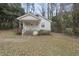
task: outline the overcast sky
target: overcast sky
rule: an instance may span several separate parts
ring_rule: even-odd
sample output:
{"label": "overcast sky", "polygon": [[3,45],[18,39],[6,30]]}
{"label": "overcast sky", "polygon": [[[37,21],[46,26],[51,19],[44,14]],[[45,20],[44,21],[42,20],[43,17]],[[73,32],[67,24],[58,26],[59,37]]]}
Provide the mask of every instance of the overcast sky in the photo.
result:
{"label": "overcast sky", "polygon": [[[35,3],[35,14],[40,14],[41,15],[40,11],[39,10],[40,8],[41,10],[41,8],[40,4],[43,4],[41,3]],[[47,18],[47,3],[44,3],[44,6],[46,15],[45,15]],[[27,4],[22,4],[23,9],[24,7],[25,13],[27,8],[26,5]],[[54,14],[55,16],[55,12],[54,10]]]}
{"label": "overcast sky", "polygon": [[[34,4],[35,6],[35,14],[40,14],[41,15],[40,11],[38,10],[41,9],[40,3],[36,3]],[[44,5],[46,16],[47,18],[47,3],[44,3]],[[68,11],[72,8],[69,8],[73,5],[68,6],[70,5],[66,6],[65,5],[65,10]],[[21,4],[25,11],[26,14],[26,10],[27,8],[25,3]],[[56,8],[53,13],[54,17],[56,14]],[[58,10],[60,8],[59,5],[60,4],[56,4],[58,5]],[[41,2],[41,4],[42,4],[42,3]]]}
{"label": "overcast sky", "polygon": [[[39,3],[35,3],[34,6],[35,4],[35,13],[39,13],[40,14],[39,8],[40,10],[41,8],[41,7]],[[25,13],[27,8],[26,5],[27,4],[22,4],[23,9],[24,7]],[[46,8],[46,3],[45,6]]]}

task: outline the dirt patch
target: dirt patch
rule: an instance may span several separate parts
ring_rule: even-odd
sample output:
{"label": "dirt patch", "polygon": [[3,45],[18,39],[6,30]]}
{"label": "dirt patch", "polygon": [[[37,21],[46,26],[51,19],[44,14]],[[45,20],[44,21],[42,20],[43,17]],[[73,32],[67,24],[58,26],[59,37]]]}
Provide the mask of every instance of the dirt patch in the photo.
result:
{"label": "dirt patch", "polygon": [[0,55],[43,55],[41,56],[46,55],[50,55],[48,56],[53,55],[79,55],[79,45],[78,41],[75,40],[75,38],[69,36],[63,35],[65,34],[55,33],[51,33],[51,35],[46,35],[34,36],[30,36],[24,35],[23,37],[20,35],[16,35],[15,31],[13,30],[8,30],[6,31],[0,31]]}

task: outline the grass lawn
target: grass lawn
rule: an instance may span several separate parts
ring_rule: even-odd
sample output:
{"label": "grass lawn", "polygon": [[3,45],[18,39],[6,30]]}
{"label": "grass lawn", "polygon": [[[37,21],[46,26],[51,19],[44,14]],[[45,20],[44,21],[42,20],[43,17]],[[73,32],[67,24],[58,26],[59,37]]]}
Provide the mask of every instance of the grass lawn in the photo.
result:
{"label": "grass lawn", "polygon": [[79,55],[79,39],[78,41],[79,38],[71,37],[61,34],[57,33],[52,33],[51,35],[37,36],[29,36],[25,35],[23,38],[21,35],[16,35],[15,32],[7,30],[8,31],[0,31],[0,55],[12,55],[10,56],[19,55],[31,55],[29,56],[34,55],[36,56],[39,55],[45,56],[43,55],[47,56],[47,55],[51,56],[55,55],[59,56],[60,55]]}

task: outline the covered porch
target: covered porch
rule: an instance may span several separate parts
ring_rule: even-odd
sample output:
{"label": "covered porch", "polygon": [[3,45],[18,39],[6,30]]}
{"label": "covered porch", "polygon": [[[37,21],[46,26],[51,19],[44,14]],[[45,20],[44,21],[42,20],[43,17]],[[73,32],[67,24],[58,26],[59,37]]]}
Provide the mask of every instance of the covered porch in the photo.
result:
{"label": "covered porch", "polygon": [[39,26],[40,20],[22,20],[23,25],[21,26],[23,26],[22,31],[22,36],[25,34],[29,35],[33,35],[34,30],[35,31],[39,31]]}
{"label": "covered porch", "polygon": [[[22,37],[25,33],[29,32],[30,34],[30,31],[32,35],[33,33],[33,31],[38,31],[39,29],[39,27],[38,27],[40,23],[40,21],[41,21],[39,17],[32,14],[33,13],[29,13],[27,14],[26,14],[17,18],[19,21],[19,27],[21,28],[22,32]],[[22,23],[22,24],[21,25],[21,23]]]}

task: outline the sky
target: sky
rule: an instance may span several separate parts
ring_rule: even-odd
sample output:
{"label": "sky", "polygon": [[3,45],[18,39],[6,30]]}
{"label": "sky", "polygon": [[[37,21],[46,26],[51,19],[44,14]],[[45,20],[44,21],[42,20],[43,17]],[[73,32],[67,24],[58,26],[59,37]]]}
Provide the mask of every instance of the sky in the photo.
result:
{"label": "sky", "polygon": [[[40,14],[40,12],[39,9],[41,9],[41,7],[39,3],[35,3],[35,13],[37,13]],[[25,11],[26,13],[26,9],[28,8],[25,6],[25,4],[21,4]],[[46,5],[46,4],[45,5]],[[46,6],[45,6],[46,7]]]}
{"label": "sky", "polygon": [[[40,4],[43,4],[41,3],[35,3],[35,14],[40,14],[41,15],[40,11],[39,10],[40,8],[41,10],[41,8]],[[42,3],[44,4],[45,11],[46,15],[45,15],[47,19],[47,3]],[[25,4],[21,4],[25,11],[26,14],[26,12],[27,6],[26,8]],[[55,12],[54,10],[54,14],[55,16]]]}
{"label": "sky", "polygon": [[[35,14],[40,14],[41,15],[40,11],[39,10],[40,8],[41,10],[41,8],[40,4],[43,4],[41,3],[35,3]],[[44,3],[44,6],[46,15],[45,15],[47,19],[47,3]],[[68,11],[72,8],[69,8],[73,5],[67,5],[69,6],[65,6],[66,11]],[[21,4],[22,6],[22,8],[24,8],[26,14],[26,10],[27,8],[25,3]],[[56,8],[53,12],[53,16],[57,15],[56,14]],[[58,6],[58,11],[60,9],[59,4],[57,4]]]}

